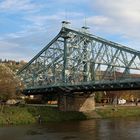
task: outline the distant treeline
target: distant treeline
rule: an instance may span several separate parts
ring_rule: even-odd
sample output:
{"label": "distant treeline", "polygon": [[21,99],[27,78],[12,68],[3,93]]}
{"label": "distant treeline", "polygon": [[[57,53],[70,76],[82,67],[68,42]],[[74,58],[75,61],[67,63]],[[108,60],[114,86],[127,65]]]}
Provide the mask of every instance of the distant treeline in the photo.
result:
{"label": "distant treeline", "polygon": [[13,60],[4,59],[0,59],[0,64],[3,64],[8,67],[14,72],[15,72],[21,68],[21,67],[27,63],[28,62],[26,62],[23,60],[19,61]]}
{"label": "distant treeline", "polygon": [[1,59],[0,58],[0,63],[9,64],[17,65],[25,63],[23,64],[27,63],[23,60],[19,61],[11,60],[3,59],[5,60]]}

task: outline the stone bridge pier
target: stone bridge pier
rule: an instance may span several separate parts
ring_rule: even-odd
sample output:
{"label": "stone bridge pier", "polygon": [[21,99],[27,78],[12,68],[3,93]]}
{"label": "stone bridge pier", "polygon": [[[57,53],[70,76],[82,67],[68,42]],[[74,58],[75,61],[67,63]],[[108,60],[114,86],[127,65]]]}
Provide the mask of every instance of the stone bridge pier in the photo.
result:
{"label": "stone bridge pier", "polygon": [[95,103],[94,94],[84,94],[80,95],[74,94],[72,95],[59,95],[58,104],[59,110],[64,111],[74,111],[85,112],[89,112],[95,110]]}

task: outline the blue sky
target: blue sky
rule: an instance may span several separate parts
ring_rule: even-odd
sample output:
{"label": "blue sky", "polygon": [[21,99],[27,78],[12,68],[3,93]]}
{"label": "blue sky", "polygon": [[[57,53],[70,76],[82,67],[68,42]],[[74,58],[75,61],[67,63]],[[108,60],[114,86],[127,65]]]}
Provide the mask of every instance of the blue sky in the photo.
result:
{"label": "blue sky", "polygon": [[126,45],[140,51],[140,35],[139,31],[140,27],[140,0],[78,0],[0,0],[0,58],[4,59],[23,60],[28,61],[36,54],[57,34],[61,28],[61,21],[68,19],[71,23],[71,27],[76,28],[76,29],[81,28],[84,24],[85,16],[87,24],[90,28],[91,33],[116,42]]}

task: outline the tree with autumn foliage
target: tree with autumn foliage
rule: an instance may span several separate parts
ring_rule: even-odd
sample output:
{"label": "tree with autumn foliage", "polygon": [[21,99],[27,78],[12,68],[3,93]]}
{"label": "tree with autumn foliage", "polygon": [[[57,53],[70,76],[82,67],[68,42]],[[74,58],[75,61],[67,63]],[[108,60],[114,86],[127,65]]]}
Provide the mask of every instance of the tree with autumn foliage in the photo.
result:
{"label": "tree with autumn foliage", "polygon": [[22,84],[19,79],[9,67],[5,66],[5,64],[0,64],[0,100],[5,100],[13,98],[15,98],[20,94],[17,91],[17,89],[21,89],[23,87]]}

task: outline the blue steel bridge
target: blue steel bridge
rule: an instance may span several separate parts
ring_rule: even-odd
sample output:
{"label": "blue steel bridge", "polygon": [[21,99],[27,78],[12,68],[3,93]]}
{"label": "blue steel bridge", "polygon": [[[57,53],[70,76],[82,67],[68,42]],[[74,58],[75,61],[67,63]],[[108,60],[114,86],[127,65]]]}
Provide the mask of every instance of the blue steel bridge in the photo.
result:
{"label": "blue steel bridge", "polygon": [[62,93],[67,94],[80,93],[82,92],[87,93],[97,91],[103,91],[126,90],[133,90],[140,89],[140,51],[138,51],[111,41],[109,41],[100,37],[90,34],[87,27],[82,27],[79,31],[69,28],[69,23],[64,21],[62,27],[60,31],[53,40],[45,46],[39,53],[26,64],[18,73],[25,85],[25,90],[24,88],[23,93],[27,95]]}

